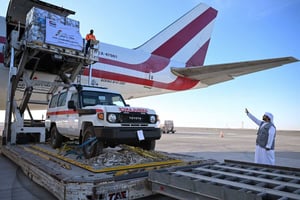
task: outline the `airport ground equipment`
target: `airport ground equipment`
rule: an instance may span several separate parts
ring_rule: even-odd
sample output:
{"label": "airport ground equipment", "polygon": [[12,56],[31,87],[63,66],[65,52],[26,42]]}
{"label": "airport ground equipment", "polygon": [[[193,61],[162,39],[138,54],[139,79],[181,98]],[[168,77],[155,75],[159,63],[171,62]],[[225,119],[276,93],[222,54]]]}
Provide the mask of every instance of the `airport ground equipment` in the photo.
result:
{"label": "airport ground equipment", "polygon": [[104,154],[92,159],[78,158],[76,154],[70,154],[66,155],[64,150],[55,150],[46,144],[29,144],[25,145],[9,145],[2,149],[2,153],[18,165],[22,170],[31,180],[44,187],[51,193],[59,199],[138,199],[148,197],[154,197],[159,194],[165,197],[169,197],[173,199],[198,199],[202,200],[215,199],[241,199],[282,200],[286,199],[293,200],[299,199],[300,195],[300,169],[276,166],[271,166],[235,161],[225,161],[223,164],[213,160],[200,160],[194,157],[182,155],[151,151],[145,151],[141,149],[129,146],[122,146],[115,149],[104,150]]}
{"label": "airport ground equipment", "polygon": [[139,148],[128,146],[123,146],[116,149],[105,150],[103,154],[92,159],[80,159],[74,154],[65,155],[63,151],[54,150],[47,144],[29,144],[27,145],[7,145],[2,150],[3,154],[17,164],[30,179],[45,188],[51,193],[59,199],[125,199],[137,199],[155,195],[152,191],[150,183],[147,179],[149,171],[157,169],[178,167],[183,168],[187,166],[198,166],[209,163],[213,163],[216,161],[210,160],[197,161],[188,156],[186,158],[170,154],[151,151],[145,151]]}
{"label": "airport ground equipment", "polygon": [[[8,86],[7,90],[6,109],[5,123],[3,140],[4,144],[15,144],[18,142],[22,143],[28,139],[28,134],[34,140],[45,142],[45,129],[43,124],[33,119],[30,109],[31,104],[41,105],[41,109],[45,110],[49,100],[49,96],[59,88],[74,82],[77,77],[85,66],[98,61],[98,50],[99,46],[95,45],[88,55],[83,53],[84,42],[79,32],[79,22],[68,18],[68,15],[76,13],[70,10],[40,1],[11,0],[8,7],[6,19],[6,32],[5,61],[5,66],[9,68]],[[29,113],[30,118],[29,122],[24,120],[25,111]]]}
{"label": "airport ground equipment", "polygon": [[228,160],[223,163],[217,163],[177,170],[166,170],[150,171],[148,180],[152,183],[152,191],[179,199],[242,199],[247,200],[254,199],[269,200],[300,199],[300,169],[284,167],[265,165],[243,162]]}
{"label": "airport ground equipment", "polygon": [[173,133],[173,135],[176,131],[174,128],[174,124],[173,120],[165,120],[163,125],[162,127],[162,131],[163,133],[167,133],[167,134],[169,133]]}

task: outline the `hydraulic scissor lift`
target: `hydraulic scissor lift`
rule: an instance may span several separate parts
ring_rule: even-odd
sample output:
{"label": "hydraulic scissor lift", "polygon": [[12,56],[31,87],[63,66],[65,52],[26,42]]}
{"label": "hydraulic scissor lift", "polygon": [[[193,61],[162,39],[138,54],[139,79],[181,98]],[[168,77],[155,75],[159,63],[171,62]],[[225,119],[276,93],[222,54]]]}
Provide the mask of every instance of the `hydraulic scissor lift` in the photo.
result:
{"label": "hydraulic scissor lift", "polygon": [[[75,81],[82,71],[84,67],[98,61],[98,51],[99,45],[95,45],[86,56],[83,50],[77,50],[38,41],[29,41],[24,36],[27,28],[25,24],[27,12],[33,7],[35,7],[46,10],[49,12],[61,15],[65,17],[76,12],[39,1],[11,0],[7,12],[7,41],[5,51],[5,66],[9,68],[8,82],[6,104],[5,124],[4,128],[3,141],[4,144],[16,144],[18,136],[26,136],[27,133],[36,140],[38,138],[40,142],[45,142],[45,129],[42,124],[32,118],[33,116],[30,111],[30,104],[35,104],[35,106],[45,110],[49,100],[49,96],[60,88]],[[29,114],[30,120],[26,122],[24,120],[25,111]],[[80,42],[84,42],[84,38]]]}

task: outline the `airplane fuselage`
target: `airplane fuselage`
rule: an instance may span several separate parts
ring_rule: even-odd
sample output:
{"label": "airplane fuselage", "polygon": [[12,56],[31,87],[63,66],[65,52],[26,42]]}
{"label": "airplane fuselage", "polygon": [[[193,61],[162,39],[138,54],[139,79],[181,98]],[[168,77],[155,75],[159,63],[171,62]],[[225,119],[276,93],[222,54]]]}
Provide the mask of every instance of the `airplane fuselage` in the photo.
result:
{"label": "airplane fuselage", "polygon": [[[173,74],[170,69],[173,66],[180,66],[185,67],[185,63],[180,62],[155,55],[136,49],[129,49],[104,43],[100,43],[99,62],[92,65],[92,73],[91,84],[112,89],[120,92],[127,99],[159,94],[190,89],[196,86],[200,82],[196,80],[187,79],[183,77],[179,77]],[[0,98],[5,99],[8,80],[9,66],[5,66],[2,62],[0,65],[0,82],[1,86],[0,91]],[[35,77],[36,79],[54,81],[55,75],[46,74],[44,73],[36,72]],[[88,84],[89,76],[89,66],[86,66],[80,79],[82,84]],[[1,100],[1,108],[4,108],[5,102]]]}
{"label": "airplane fuselage", "polygon": [[[136,49],[128,49],[114,46],[103,43],[100,46],[99,62],[92,65],[92,75],[93,79],[92,83],[118,90],[124,95],[126,99],[131,98],[141,97],[141,94],[149,93],[156,94],[165,93],[168,91],[175,91],[191,89],[197,85],[200,82],[196,80],[187,79],[183,77],[179,77],[173,74],[170,69],[173,66],[185,67],[185,63],[180,62],[155,55]],[[88,76],[88,70],[85,70],[82,79],[85,81]],[[137,93],[133,95],[132,90]],[[128,90],[131,93],[128,95]]]}

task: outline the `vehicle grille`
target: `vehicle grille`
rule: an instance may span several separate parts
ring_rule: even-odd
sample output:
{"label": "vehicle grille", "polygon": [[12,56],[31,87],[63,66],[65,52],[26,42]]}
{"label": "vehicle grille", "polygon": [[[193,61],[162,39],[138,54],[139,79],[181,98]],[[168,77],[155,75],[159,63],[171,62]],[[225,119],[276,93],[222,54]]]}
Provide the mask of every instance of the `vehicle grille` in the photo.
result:
{"label": "vehicle grille", "polygon": [[118,115],[118,119],[119,123],[127,123],[142,124],[140,123],[148,124],[150,120],[149,121],[149,116],[148,114],[134,113],[121,113]]}

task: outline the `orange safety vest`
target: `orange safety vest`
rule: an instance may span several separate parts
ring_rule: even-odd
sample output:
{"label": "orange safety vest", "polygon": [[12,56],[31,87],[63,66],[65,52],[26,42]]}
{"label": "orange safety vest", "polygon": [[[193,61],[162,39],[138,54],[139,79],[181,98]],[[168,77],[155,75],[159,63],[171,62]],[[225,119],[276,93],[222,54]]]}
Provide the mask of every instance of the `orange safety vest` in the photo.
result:
{"label": "orange safety vest", "polygon": [[95,36],[92,34],[88,34],[87,33],[86,38],[87,41],[92,40],[96,40]]}

